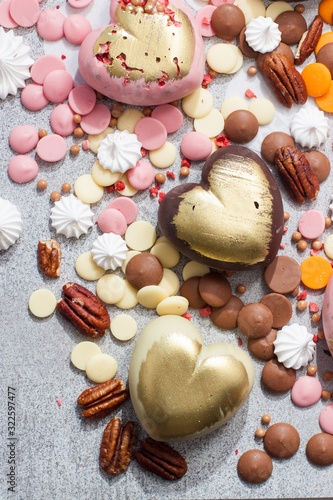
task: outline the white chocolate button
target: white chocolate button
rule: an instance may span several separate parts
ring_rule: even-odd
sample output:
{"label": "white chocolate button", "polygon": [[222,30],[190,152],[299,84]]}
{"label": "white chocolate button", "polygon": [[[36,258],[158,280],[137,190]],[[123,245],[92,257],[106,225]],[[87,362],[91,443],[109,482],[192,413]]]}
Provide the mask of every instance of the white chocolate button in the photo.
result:
{"label": "white chocolate button", "polygon": [[104,302],[108,304],[114,304],[120,301],[124,297],[125,293],[125,286],[124,279],[117,275],[113,274],[108,274],[100,278],[96,286],[96,293],[99,298]]}
{"label": "white chocolate button", "polygon": [[91,251],[86,251],[79,256],[76,261],[75,266],[76,271],[79,276],[84,279],[90,281],[94,281],[99,279],[105,274],[105,270],[101,267],[96,264],[93,258]]}
{"label": "white chocolate button", "polygon": [[104,169],[98,160],[93,165],[91,174],[93,178],[93,179],[98,185],[103,186],[109,186],[117,182],[121,178],[123,174],[120,172],[113,173],[108,169]]}
{"label": "white chocolate button", "polygon": [[248,105],[246,101],[242,97],[236,96],[230,96],[230,97],[224,100],[221,106],[221,107],[220,111],[224,118],[225,120],[233,111],[240,110],[248,110]]}
{"label": "white chocolate button", "polygon": [[34,291],[30,296],[28,305],[31,313],[36,317],[43,318],[47,317],[53,313],[56,307],[57,302],[55,296],[50,290],[46,289],[39,289]]}
{"label": "white chocolate button", "polygon": [[164,299],[168,297],[168,294],[164,287],[154,285],[150,285],[142,288],[137,292],[137,298],[139,303],[143,306],[147,308],[156,308],[159,303]]}
{"label": "white chocolate button", "polygon": [[136,125],[139,120],[145,116],[142,112],[136,109],[132,108],[127,108],[129,109],[124,110],[120,116],[117,120],[117,128],[120,132],[121,131],[127,130],[129,133],[134,134],[135,128]]}
{"label": "white chocolate button", "polygon": [[266,17],[270,18],[274,21],[278,15],[284,12],[293,10],[292,6],[288,3],[284,1],[274,1],[276,2],[270,4],[266,9]]}
{"label": "white chocolate button", "polygon": [[107,354],[103,353],[91,357],[87,362],[86,367],[86,374],[91,381],[98,383],[102,383],[107,381],[113,378],[116,374],[118,367],[116,360],[111,356]]}
{"label": "white chocolate button", "polygon": [[141,252],[133,250],[126,252],[126,258],[123,262],[121,267],[124,274],[126,273],[126,267],[130,259]]}
{"label": "white chocolate button", "polygon": [[210,268],[206,265],[199,263],[195,261],[190,261],[184,266],[182,274],[184,281],[192,277],[198,276],[202,276],[210,272]]}
{"label": "white chocolate button", "polygon": [[333,234],[331,234],[325,239],[324,246],[324,250],[326,255],[331,259],[333,259]]}
{"label": "white chocolate button", "polygon": [[239,7],[242,11],[244,13],[245,19],[245,23],[248,24],[251,20],[260,16],[266,17],[265,16],[266,10],[265,5],[260,1],[262,0],[235,0],[234,5]]}
{"label": "white chocolate button", "polygon": [[160,168],[168,168],[175,162],[177,155],[177,150],[174,144],[168,141],[166,141],[163,146],[158,149],[149,152],[149,160],[155,167]]}
{"label": "white chocolate button", "polygon": [[125,240],[128,247],[134,250],[140,251],[144,251],[150,249],[154,244],[156,240],[156,233],[155,229],[149,222],[145,221],[137,221],[128,226],[125,235]]}
{"label": "white chocolate button", "polygon": [[102,133],[95,135],[88,135],[88,139],[91,151],[92,150],[96,155],[101,141],[104,140],[107,135],[112,134],[114,133],[114,129],[110,127],[107,127]]}
{"label": "white chocolate button", "polygon": [[210,138],[218,136],[223,130],[224,126],[224,119],[221,113],[217,109],[213,108],[205,117],[194,119],[194,127],[195,131],[202,133]]}
{"label": "white chocolate button", "polygon": [[128,180],[128,176],[126,171],[119,180],[119,181],[124,183],[125,187],[125,189],[118,191],[122,196],[131,197],[135,195],[138,191],[138,190],[132,187]]}
{"label": "white chocolate button", "polygon": [[161,263],[164,268],[171,268],[177,265],[180,259],[180,254],[176,248],[172,244],[168,242],[161,242],[157,241],[157,242],[151,250],[150,253],[159,259]]}
{"label": "white chocolate button", "polygon": [[71,361],[75,367],[81,370],[86,370],[86,365],[88,361],[91,357],[101,353],[100,347],[96,344],[92,342],[88,341],[83,341],[76,345],[73,349],[71,355]]}
{"label": "white chocolate button", "polygon": [[136,290],[130,285],[126,279],[124,281],[125,288],[125,292],[121,300],[114,304],[119,308],[125,310],[130,309],[136,306],[138,302],[137,295],[137,290]]}
{"label": "white chocolate button", "polygon": [[215,139],[217,138],[212,138],[211,140],[212,146],[212,150],[211,154],[215,152],[216,150],[217,152],[218,146],[216,144]]}
{"label": "white chocolate button", "polygon": [[271,122],[274,118],[275,114],[275,108],[273,104],[269,99],[263,98],[255,98],[249,103],[248,111],[252,112],[256,117],[258,121],[259,125],[266,125]]}
{"label": "white chocolate button", "polygon": [[240,49],[238,47],[237,49],[237,60],[235,65],[231,71],[227,72],[227,74],[233,74],[240,70],[243,64],[243,55]]}
{"label": "white chocolate button", "polygon": [[161,281],[158,286],[159,286],[165,289],[168,294],[168,296],[172,296],[176,294],[178,292],[180,285],[180,283],[177,274],[170,270],[171,269],[164,268],[163,271],[163,277]]}
{"label": "white chocolate button", "polygon": [[114,337],[121,341],[128,341],[136,335],[137,331],[137,324],[134,318],[128,314],[119,314],[113,318],[111,322],[110,329]]}
{"label": "white chocolate button", "polygon": [[207,63],[209,67],[218,73],[228,73],[234,69],[238,61],[238,54],[237,47],[234,45],[226,43],[217,43],[210,47],[207,52]]}
{"label": "white chocolate button", "polygon": [[85,174],[78,177],[74,184],[74,191],[77,197],[84,203],[90,204],[97,203],[103,196],[104,192],[104,188],[96,183],[93,178],[90,174]]}
{"label": "white chocolate button", "polygon": [[172,297],[168,297],[160,302],[157,306],[156,311],[160,316],[165,315],[177,315],[181,316],[187,312],[189,304],[188,300],[184,297],[178,296],[174,296]]}
{"label": "white chocolate button", "polygon": [[207,115],[213,107],[213,97],[211,93],[206,89],[200,87],[187,96],[182,99],[182,109],[189,117],[194,118],[200,118]]}

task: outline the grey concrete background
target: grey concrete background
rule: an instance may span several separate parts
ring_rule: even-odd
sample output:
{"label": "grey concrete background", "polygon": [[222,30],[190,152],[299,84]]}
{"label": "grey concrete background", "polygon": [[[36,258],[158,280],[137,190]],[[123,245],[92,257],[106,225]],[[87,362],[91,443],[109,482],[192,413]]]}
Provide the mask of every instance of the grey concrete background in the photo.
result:
{"label": "grey concrete background", "polygon": [[[57,236],[49,224],[51,190],[60,190],[63,181],[73,183],[80,174],[89,173],[94,160],[94,153],[82,151],[76,158],[67,154],[63,161],[50,166],[37,159],[40,169],[38,177],[28,184],[19,185],[9,180],[7,166],[14,153],[8,146],[8,136],[13,127],[26,123],[51,131],[49,121],[52,104],[35,114],[21,107],[19,94],[0,103],[0,197],[7,199],[19,207],[23,220],[23,232],[18,242],[7,251],[0,252],[1,381],[0,400],[1,429],[0,434],[0,499],[39,500],[164,499],[255,498],[277,498],[332,497],[333,486],[332,467],[320,469],[310,464],[305,455],[306,443],[311,436],[320,431],[318,416],[327,403],[322,401],[309,408],[300,408],[293,405],[289,394],[275,395],[265,390],[259,383],[263,364],[253,359],[256,372],[255,386],[246,404],[230,422],[207,437],[174,445],[188,460],[188,472],[182,480],[174,484],[164,481],[145,472],[133,460],[126,473],[118,477],[109,477],[100,470],[98,460],[101,438],[109,417],[92,423],[82,421],[76,406],[77,396],[92,383],[70,363],[70,353],[74,346],[84,339],[56,313],[43,321],[33,317],[28,310],[28,297],[35,290],[46,286],[59,298],[62,285],[68,281],[75,281],[95,292],[95,283],[86,282],[75,274],[74,263],[80,253],[90,249],[99,232],[96,226],[77,241],[59,236],[63,254],[61,278],[55,280],[46,278],[38,271],[36,253],[38,240]],[[285,461],[274,460],[273,474],[267,482],[259,486],[245,484],[238,478],[236,469],[238,456],[250,448],[263,448],[262,443],[254,438],[254,432],[261,424],[261,417],[265,412],[271,414],[272,422],[288,422],[296,427],[301,437],[300,449],[294,457]],[[285,209],[291,213],[283,254],[293,256],[300,262],[310,251],[299,255],[291,241],[291,233],[296,230],[299,217],[308,208],[317,208],[326,215],[331,213],[328,208],[331,198],[331,177],[323,184],[317,201],[300,207],[294,204],[281,186]],[[16,493],[8,492],[7,476],[9,472],[7,438],[7,386],[16,388]],[[119,364],[118,375],[127,381],[129,362],[135,339],[125,343],[116,342],[108,333],[98,342],[103,351],[114,355]],[[240,283],[248,285],[243,300],[247,303],[259,300],[268,290],[263,281],[262,270],[236,274],[230,279],[233,289]],[[237,345],[239,332],[224,332],[215,328],[208,319],[192,311],[192,320],[201,331],[206,343],[228,341]],[[139,205],[139,219],[145,219],[156,225],[158,204],[147,191],[136,194],[134,199]],[[42,43],[34,28],[14,30],[17,35],[23,35],[25,43],[30,44],[32,57],[36,59],[44,53]],[[231,77],[220,75],[211,87],[217,108],[230,90]],[[317,343],[317,363],[320,380],[325,371],[333,368],[332,358],[327,355],[325,341]],[[131,311],[141,329],[157,314],[138,306]],[[310,312],[296,313],[296,300],[292,299],[294,313],[293,320],[305,325],[315,334],[318,326],[310,323]],[[168,179],[162,189],[166,192],[179,182],[186,182],[178,177],[180,161],[180,155],[172,169],[176,174],[176,180]],[[136,418],[129,400],[116,414],[125,421]],[[293,111],[278,116],[271,126],[276,129],[286,128]],[[103,199],[92,207],[96,218],[115,195],[106,193]],[[170,138],[178,144],[185,132],[192,129],[192,121],[187,118],[181,130]],[[202,162],[193,165],[188,181],[199,181]],[[312,19],[319,1],[307,1],[307,20]],[[323,291],[309,292],[309,300],[322,304]],[[43,0],[41,8],[65,4],[65,0]],[[37,179],[47,179],[48,187],[44,193],[36,190]],[[331,156],[332,135],[321,149]],[[269,92],[258,75],[256,79],[265,97]],[[179,276],[187,260],[183,257],[176,269]],[[120,311],[108,306],[111,317]],[[326,389],[333,390],[332,382],[323,384]],[[139,425],[139,438],[147,437]],[[78,141],[68,137],[68,147]],[[236,78],[246,79],[246,70]],[[61,399],[62,407],[57,406],[57,398]],[[244,68],[252,64],[247,58]],[[298,375],[303,375],[306,369],[300,369]],[[95,9],[101,0],[94,0]],[[331,227],[324,235],[332,233]]]}

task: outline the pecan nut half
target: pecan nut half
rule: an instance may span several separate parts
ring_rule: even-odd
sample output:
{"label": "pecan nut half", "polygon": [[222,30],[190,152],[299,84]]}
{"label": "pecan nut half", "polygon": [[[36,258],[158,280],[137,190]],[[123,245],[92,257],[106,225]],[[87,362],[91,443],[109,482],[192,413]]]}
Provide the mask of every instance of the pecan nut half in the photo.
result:
{"label": "pecan nut half", "polygon": [[101,337],[106,333],[106,329],[110,326],[110,318],[106,308],[94,294],[87,289],[78,284],[72,283],[68,283],[63,286],[64,298],[58,301],[57,308],[62,315],[69,321],[84,335],[93,338],[97,338]]}
{"label": "pecan nut half", "polygon": [[186,460],[175,450],[165,443],[155,441],[151,438],[148,438],[141,441],[141,449],[134,454],[134,456],[140,466],[153,473],[167,480],[177,480],[183,477],[187,470]]}
{"label": "pecan nut half", "polygon": [[100,467],[108,474],[117,475],[125,471],[129,464],[135,448],[137,439],[137,430],[135,422],[129,421],[124,427],[119,418],[113,418],[108,424],[105,429],[102,440],[100,451]]}
{"label": "pecan nut half", "polygon": [[128,399],[129,395],[129,390],[121,379],[114,379],[85,390],[78,398],[77,401],[78,405],[82,406],[83,411],[81,417],[91,420],[102,418],[110,413]]}
{"label": "pecan nut half", "polygon": [[296,201],[303,204],[306,198],[312,201],[316,200],[319,190],[319,183],[317,177],[312,171],[308,162],[304,154],[293,146],[287,146],[277,149],[275,156],[275,163],[284,183],[291,193]]}
{"label": "pecan nut half", "polygon": [[52,239],[51,240],[39,241],[38,246],[38,262],[40,270],[48,277],[59,277],[61,272],[60,264],[61,258],[61,248],[59,243],[56,240]]}
{"label": "pecan nut half", "polygon": [[263,73],[272,89],[279,102],[290,109],[294,103],[299,104],[304,104],[307,100],[307,91],[305,83],[301,75],[289,59],[285,56],[281,54],[271,54],[264,59]]}
{"label": "pecan nut half", "polygon": [[299,43],[296,52],[294,64],[299,65],[303,63],[314,51],[321,36],[323,27],[323,20],[321,16],[317,15],[309,29],[304,33]]}

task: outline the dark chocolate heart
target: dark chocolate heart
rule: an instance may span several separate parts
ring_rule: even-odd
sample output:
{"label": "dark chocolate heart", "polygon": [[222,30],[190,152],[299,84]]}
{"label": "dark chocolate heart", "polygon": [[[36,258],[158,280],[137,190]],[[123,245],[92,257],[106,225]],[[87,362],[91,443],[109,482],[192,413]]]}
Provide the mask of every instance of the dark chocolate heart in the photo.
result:
{"label": "dark chocolate heart", "polygon": [[279,248],[284,226],[282,201],[279,189],[272,174],[260,157],[246,147],[238,146],[228,146],[218,150],[207,159],[202,172],[202,180],[200,184],[189,183],[180,185],[171,190],[163,199],[159,207],[158,220],[161,231],[174,245],[178,250],[190,258],[214,268],[229,270],[243,270],[267,266],[274,258]]}

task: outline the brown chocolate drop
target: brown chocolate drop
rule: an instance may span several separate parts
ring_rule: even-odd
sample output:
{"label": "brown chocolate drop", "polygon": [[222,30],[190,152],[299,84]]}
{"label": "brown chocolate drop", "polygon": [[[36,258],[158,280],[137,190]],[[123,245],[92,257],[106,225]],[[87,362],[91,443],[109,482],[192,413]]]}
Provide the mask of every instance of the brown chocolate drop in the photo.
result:
{"label": "brown chocolate drop", "polygon": [[277,423],[272,425],[267,429],[266,434],[264,438],[264,446],[267,452],[272,456],[279,459],[286,459],[291,457],[297,452],[300,443],[300,439],[298,431],[291,425],[287,423]]}
{"label": "brown chocolate drop", "polygon": [[232,39],[239,35],[240,32],[245,25],[245,16],[240,8],[232,4],[222,4],[215,9],[212,15],[211,20],[211,27],[218,37],[225,39]]}
{"label": "brown chocolate drop", "polygon": [[278,15],[274,21],[278,26],[281,33],[281,41],[288,45],[293,45],[298,43],[303,35],[307,29],[307,25],[304,17],[300,13],[293,11],[285,11]]}
{"label": "brown chocolate drop", "polygon": [[312,171],[316,176],[319,182],[320,183],[327,179],[330,173],[330,162],[325,154],[319,151],[312,150],[314,151],[310,151],[304,152],[304,154],[309,163],[310,167]]}
{"label": "brown chocolate drop", "polygon": [[241,144],[249,142],[257,135],[259,127],[258,121],[254,114],[249,111],[245,110],[236,110],[229,114],[225,121],[224,128],[224,132],[227,138],[232,141],[238,144]]}
{"label": "brown chocolate drop", "polygon": [[286,256],[278,256],[265,268],[264,277],[266,283],[272,291],[279,293],[290,293],[297,288],[301,280],[301,270],[299,265],[293,258]]}
{"label": "brown chocolate drop", "polygon": [[249,450],[242,454],[238,462],[237,468],[239,476],[245,481],[250,483],[257,484],[264,482],[270,477],[272,473],[273,467],[272,461],[268,454],[261,450],[253,449],[254,450]]}
{"label": "brown chocolate drop", "polygon": [[133,287],[138,290],[145,286],[153,285],[157,285],[161,282],[163,275],[163,268],[159,260],[154,255],[147,253],[140,253],[131,258],[127,264],[126,269],[126,278]]}
{"label": "brown chocolate drop", "polygon": [[273,323],[273,316],[269,308],[263,304],[257,303],[251,303],[242,308],[239,313],[237,321],[239,330],[249,338],[253,338],[255,339],[263,337],[271,330]]}
{"label": "brown chocolate drop", "polygon": [[271,311],[273,315],[273,328],[277,329],[281,328],[288,323],[292,315],[292,306],[288,298],[281,294],[277,293],[270,293],[263,297],[260,302],[268,307]]}
{"label": "brown chocolate drop", "polygon": [[199,292],[199,284],[201,277],[192,277],[186,280],[183,284],[180,290],[180,295],[186,298],[189,302],[189,307],[193,308],[198,309],[202,308],[206,306],[206,302],[202,298]]}
{"label": "brown chocolate drop", "polygon": [[243,54],[250,58],[254,58],[255,59],[257,58],[259,53],[253,50],[250,46],[246,40],[245,35],[246,25],[241,31],[239,35],[239,47]]}
{"label": "brown chocolate drop", "polygon": [[275,358],[266,363],[263,369],[262,374],[262,381],[265,387],[273,392],[282,393],[289,391],[293,386],[296,380],[296,371],[291,368],[286,368],[283,364],[278,362]]}
{"label": "brown chocolate drop", "polygon": [[211,272],[201,277],[199,284],[199,292],[203,300],[209,305],[213,307],[222,307],[227,304],[230,299],[232,294],[230,285],[227,279],[222,275],[218,273],[213,273]]}
{"label": "brown chocolate drop", "polygon": [[287,146],[291,146],[296,147],[293,138],[289,135],[283,132],[272,132],[266,136],[262,143],[261,148],[261,154],[266,161],[272,164],[275,164],[275,156],[276,150],[282,147]]}
{"label": "brown chocolate drop", "polygon": [[333,464],[333,436],[329,434],[325,433],[318,433],[310,438],[307,444],[306,449],[306,453],[309,460],[316,465],[321,466],[325,466]]}
{"label": "brown chocolate drop", "polygon": [[294,55],[292,51],[288,45],[286,43],[280,42],[280,43],[273,51],[262,54],[258,54],[257,61],[258,68],[261,72],[263,71],[264,61],[266,57],[267,56],[273,54],[280,54],[285,55],[294,65]]}
{"label": "brown chocolate drop", "polygon": [[318,52],[316,56],[316,61],[323,64],[328,68],[331,73],[331,75],[333,80],[333,43],[328,43],[323,46]]}
{"label": "brown chocolate drop", "polygon": [[230,299],[226,305],[222,307],[218,308],[213,308],[211,313],[210,318],[214,325],[222,329],[227,330],[234,330],[237,326],[237,320],[240,310],[245,306],[241,299],[233,295],[232,295]]}
{"label": "brown chocolate drop", "polygon": [[276,339],[277,334],[277,330],[272,328],[269,333],[265,336],[261,338],[257,339],[248,339],[248,348],[251,354],[257,358],[264,361],[268,361],[274,358],[274,345],[273,343]]}

